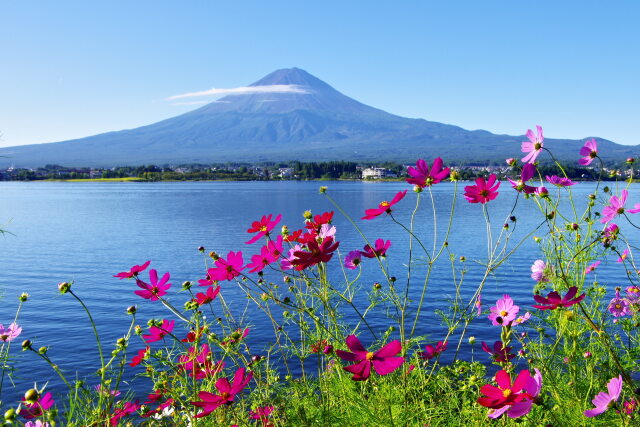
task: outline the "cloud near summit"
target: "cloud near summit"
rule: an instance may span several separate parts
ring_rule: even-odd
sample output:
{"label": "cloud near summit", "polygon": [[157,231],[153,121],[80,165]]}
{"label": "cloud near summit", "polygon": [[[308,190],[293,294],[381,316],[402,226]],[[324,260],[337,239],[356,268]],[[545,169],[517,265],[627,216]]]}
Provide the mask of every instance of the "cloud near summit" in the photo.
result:
{"label": "cloud near summit", "polygon": [[311,92],[298,85],[273,85],[251,86],[232,88],[213,88],[208,90],[175,95],[165,99],[169,101],[181,99],[185,99],[198,97],[211,96],[239,95],[252,94],[290,93],[306,94]]}

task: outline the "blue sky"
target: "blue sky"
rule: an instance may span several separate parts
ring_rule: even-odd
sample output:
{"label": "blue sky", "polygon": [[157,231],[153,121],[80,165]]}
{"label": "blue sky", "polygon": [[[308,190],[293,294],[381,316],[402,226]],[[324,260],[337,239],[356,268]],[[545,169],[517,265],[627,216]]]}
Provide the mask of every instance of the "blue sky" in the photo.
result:
{"label": "blue sky", "polygon": [[640,12],[639,1],[443,1],[369,2],[236,1],[232,2],[139,0],[99,2],[0,2],[0,118],[1,146],[57,141],[144,125],[183,113],[198,106],[177,105],[165,99],[173,95],[216,88],[232,88],[247,85],[278,68],[301,67],[356,100],[395,114],[454,124],[470,129],[484,129],[497,133],[520,134],[540,123],[547,137],[578,138],[597,135],[624,144],[640,144],[635,125],[640,115],[640,29],[636,22]]}

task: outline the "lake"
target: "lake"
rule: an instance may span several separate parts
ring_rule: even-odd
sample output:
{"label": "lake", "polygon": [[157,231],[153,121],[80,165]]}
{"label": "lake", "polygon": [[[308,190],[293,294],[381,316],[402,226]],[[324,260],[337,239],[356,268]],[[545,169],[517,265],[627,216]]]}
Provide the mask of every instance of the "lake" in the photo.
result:
{"label": "lake", "polygon": [[[50,380],[49,389],[60,389],[60,383],[52,370],[34,354],[18,351],[23,339],[32,339],[35,348],[49,346],[49,355],[66,373],[85,375],[99,368],[94,339],[84,312],[71,296],[58,294],[57,283],[74,280],[73,289],[90,308],[109,351],[116,339],[124,335],[131,319],[125,313],[127,306],[138,304],[138,323],[144,325],[149,317],[176,318],[158,303],[151,303],[132,294],[137,288],[133,281],[117,280],[113,275],[150,259],[159,273],[170,272],[173,286],[168,297],[181,308],[188,295],[178,292],[183,281],[203,278],[206,273],[199,245],[224,255],[229,251],[243,250],[246,263],[260,246],[243,244],[250,238],[246,231],[252,222],[269,213],[284,215],[280,225],[287,224],[291,230],[301,228],[305,209],[317,214],[336,209],[317,191],[321,185],[328,186],[330,195],[354,218],[371,241],[381,237],[392,241],[389,257],[391,274],[406,281],[407,235],[402,229],[384,216],[371,221],[360,221],[365,209],[376,207],[383,200],[389,200],[400,190],[409,189],[408,196],[394,207],[394,215],[406,225],[416,197],[406,183],[336,182],[284,182],[194,182],[124,183],[0,182],[0,225],[11,233],[0,237],[0,290],[3,296],[0,324],[11,324],[19,293],[30,293],[18,323],[24,328],[12,351],[19,369],[14,390],[5,378],[3,401],[21,394],[37,380],[40,385]],[[458,185],[457,208],[449,241],[449,249],[455,258],[465,255],[468,270],[462,289],[463,293],[474,291],[484,272],[480,263],[486,259],[485,225],[481,205],[467,203],[462,196],[465,183]],[[509,293],[521,309],[531,309],[534,282],[530,277],[530,265],[541,256],[533,239],[529,237],[497,274],[489,279],[482,296],[485,310],[504,293]],[[432,312],[437,308],[446,308],[447,298],[455,293],[446,261],[432,274],[425,311],[419,323],[419,334],[429,335],[429,343],[438,342],[445,330]],[[248,341],[256,355],[270,339],[271,324],[263,314],[254,310],[244,319],[252,326]],[[495,233],[500,231],[517,194],[503,181],[499,197],[488,205]],[[364,245],[361,236],[337,210],[334,219],[342,256]],[[518,219],[513,241],[517,241],[541,221],[541,214],[533,215],[533,201],[520,199],[514,214]],[[439,242],[443,238],[454,189],[453,183],[441,183],[432,188],[439,215]],[[433,241],[432,218],[428,193],[423,193],[421,210],[416,219],[416,231],[430,249]],[[610,259],[596,271],[613,285],[619,285],[625,276],[621,265]],[[499,332],[485,318],[477,320],[470,332],[479,339],[493,342],[499,338]],[[383,278],[374,260],[365,260],[361,281],[365,291]],[[241,311],[248,301],[234,283],[224,283],[223,290],[226,300]],[[573,190],[581,206],[596,185],[592,183],[579,183]],[[383,332],[391,323],[384,312],[372,313],[373,328]],[[412,297],[418,298],[423,266],[416,263]],[[144,344],[135,336],[128,352],[129,359]],[[638,186],[633,185],[629,197],[631,203],[640,202]],[[637,238],[637,231],[628,226],[622,229],[630,239]],[[366,346],[372,340],[363,329],[362,336]],[[347,314],[345,321],[352,324],[356,318]],[[461,352],[470,353],[466,339]],[[146,388],[145,380],[135,380]],[[335,256],[330,265],[338,266]],[[481,352],[477,343],[476,356]],[[545,236],[541,229],[536,235]]]}

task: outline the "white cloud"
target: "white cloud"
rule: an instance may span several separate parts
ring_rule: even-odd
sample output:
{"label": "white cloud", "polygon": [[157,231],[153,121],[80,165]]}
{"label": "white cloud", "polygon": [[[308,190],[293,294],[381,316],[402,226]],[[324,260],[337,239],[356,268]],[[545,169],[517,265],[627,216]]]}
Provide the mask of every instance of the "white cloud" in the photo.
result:
{"label": "white cloud", "polygon": [[310,92],[297,85],[265,85],[261,86],[254,86],[231,88],[214,88],[207,90],[176,95],[166,98],[166,100],[172,100],[190,98],[208,96],[240,95],[250,94],[273,93],[293,93],[306,94]]}
{"label": "white cloud", "polygon": [[190,101],[188,102],[176,102],[171,104],[171,105],[178,106],[200,105],[205,104],[210,102],[208,101]]}

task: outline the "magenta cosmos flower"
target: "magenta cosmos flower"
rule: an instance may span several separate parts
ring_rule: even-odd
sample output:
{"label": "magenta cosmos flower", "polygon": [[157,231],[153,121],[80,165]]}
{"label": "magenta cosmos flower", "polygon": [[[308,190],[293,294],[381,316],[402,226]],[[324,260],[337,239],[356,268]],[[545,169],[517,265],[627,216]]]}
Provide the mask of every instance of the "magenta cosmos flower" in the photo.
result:
{"label": "magenta cosmos flower", "polygon": [[306,268],[322,262],[327,263],[332,257],[334,252],[339,246],[339,242],[334,243],[333,238],[328,237],[319,244],[315,241],[309,242],[307,246],[308,251],[295,251],[292,255],[296,258],[289,261],[299,271],[306,269]]}
{"label": "magenta cosmos flower", "polygon": [[560,187],[574,186],[576,183],[569,179],[570,178],[560,177],[556,175],[551,175],[553,176],[547,176],[545,177],[548,182],[553,185]]}
{"label": "magenta cosmos flower", "polygon": [[543,134],[543,130],[541,126],[537,125],[537,135],[530,129],[528,130],[526,135],[529,140],[528,142],[522,142],[521,147],[521,151],[524,153],[529,153],[521,160],[524,162],[533,164],[542,150],[544,138]]}
{"label": "magenta cosmos flower", "polygon": [[419,353],[420,358],[425,360],[429,360],[439,355],[447,349],[447,342],[439,341],[435,347],[431,345],[426,345],[424,352]]}
{"label": "magenta cosmos flower", "polygon": [[159,281],[156,269],[151,269],[149,272],[149,277],[150,283],[143,282],[142,280],[136,279],[136,285],[142,289],[134,292],[135,294],[152,301],[156,301],[168,292],[165,292],[171,287],[171,283],[167,283],[170,277],[170,273],[165,273]]}
{"label": "magenta cosmos flower", "polygon": [[595,139],[591,139],[586,141],[584,145],[580,150],[579,154],[583,157],[578,160],[578,163],[585,166],[591,164],[592,162],[598,155],[597,143]]}
{"label": "magenta cosmos flower", "polygon": [[245,368],[238,368],[234,376],[232,385],[227,378],[220,378],[216,381],[215,386],[220,394],[216,394],[204,391],[198,392],[199,401],[192,401],[191,404],[202,409],[195,417],[200,418],[208,415],[219,407],[224,404],[229,404],[233,403],[235,396],[241,392],[249,383],[253,376],[253,371],[245,375]]}
{"label": "magenta cosmos flower", "polygon": [[264,427],[271,425],[268,419],[270,415],[271,415],[275,408],[272,406],[267,406],[263,407],[259,407],[255,410],[249,410],[249,418],[252,419],[261,421]]}
{"label": "magenta cosmos flower", "polygon": [[124,417],[132,414],[138,411],[142,405],[140,405],[138,401],[134,402],[125,402],[123,408],[119,408],[115,409],[110,419],[110,426],[113,427],[117,426],[119,424],[119,420]]}
{"label": "magenta cosmos flower", "polygon": [[[619,198],[614,195],[609,200],[609,205],[604,207],[602,213],[602,217],[600,220],[601,223],[606,223],[610,221],[618,215],[624,214],[625,210],[624,206],[628,196],[628,191],[623,189]],[[625,211],[632,213],[636,213],[640,212],[640,204],[636,204],[634,209],[629,209]]]}
{"label": "magenta cosmos flower", "polygon": [[620,256],[617,261],[619,263],[623,263],[628,257],[630,253],[628,249],[625,249]]}
{"label": "magenta cosmos flower", "polygon": [[506,370],[501,370],[496,373],[495,378],[498,387],[488,384],[484,385],[479,391],[486,396],[477,399],[477,403],[483,406],[493,409],[499,409],[509,405],[513,405],[526,399],[530,396],[525,389],[525,386],[529,385],[531,378],[529,371],[525,370],[521,370],[512,385],[510,374]]}
{"label": "magenta cosmos flower", "polygon": [[542,376],[540,371],[536,368],[534,368],[535,373],[533,377],[531,377],[523,389],[529,396],[520,401],[510,405],[506,405],[499,409],[491,409],[487,417],[494,419],[498,418],[506,412],[508,417],[513,418],[518,418],[527,414],[531,411],[533,404],[540,393],[542,388]]}
{"label": "magenta cosmos flower", "polygon": [[164,319],[161,327],[151,326],[149,329],[149,334],[143,336],[146,343],[150,343],[158,341],[162,339],[173,331],[174,327],[175,321],[169,321]]}
{"label": "magenta cosmos flower", "polygon": [[16,323],[11,323],[5,330],[4,326],[0,323],[0,341],[5,342],[9,342],[19,336],[22,330]]}
{"label": "magenta cosmos flower", "polygon": [[396,355],[401,352],[401,345],[400,341],[396,340],[390,342],[374,353],[366,350],[355,335],[351,335],[346,338],[347,346],[351,352],[336,350],[336,354],[342,359],[348,361],[357,363],[342,368],[353,374],[352,379],[355,381],[362,381],[369,378],[372,366],[379,375],[385,375],[390,373],[402,365],[404,358]]}
{"label": "magenta cosmos flower", "polygon": [[231,280],[236,277],[239,276],[241,271],[246,268],[243,264],[243,258],[241,250],[235,253],[230,251],[227,256],[226,260],[222,257],[215,261],[216,267],[208,269],[208,276],[213,280],[222,281],[227,280]]}
{"label": "magenta cosmos flower", "polygon": [[575,295],[577,294],[578,288],[572,285],[564,297],[561,298],[560,294],[556,291],[551,292],[545,297],[538,295],[533,296],[534,300],[540,304],[538,305],[532,305],[532,307],[544,310],[553,310],[562,307],[569,307],[582,301],[586,295],[584,293],[576,298]]}
{"label": "magenta cosmos flower", "polygon": [[519,306],[515,305],[510,295],[504,294],[501,299],[497,300],[496,305],[490,308],[491,313],[488,317],[494,326],[504,326],[502,327],[510,326],[515,319],[519,311]]}
{"label": "magenta cosmos flower", "polygon": [[251,226],[247,231],[247,233],[258,233],[247,242],[245,244],[251,244],[255,242],[269,233],[280,221],[282,216],[278,215],[272,222],[272,214],[262,217],[260,221],[254,221]]}
{"label": "magenta cosmos flower", "polygon": [[397,193],[394,197],[390,202],[384,201],[379,204],[377,208],[369,209],[365,210],[365,216],[360,219],[366,220],[370,220],[384,213],[390,214],[392,212],[391,207],[400,201],[406,196],[407,190],[405,190]]}
{"label": "magenta cosmos flower", "polygon": [[530,186],[525,183],[534,176],[536,169],[534,165],[528,163],[523,166],[521,177],[519,181],[515,181],[509,178],[508,178],[513,188],[519,192],[523,192],[527,194],[531,194],[535,192],[537,188]]}
{"label": "magenta cosmos flower", "polygon": [[590,273],[594,271],[601,263],[601,261],[596,261],[596,262],[592,264],[587,267],[586,268],[584,273],[585,275]]}
{"label": "magenta cosmos flower", "polygon": [[545,282],[549,281],[545,274],[546,265],[543,260],[536,260],[532,266],[531,267],[532,275],[531,273],[531,278],[537,281],[538,282]]}
{"label": "magenta cosmos flower", "polygon": [[197,293],[196,296],[196,301],[199,305],[203,305],[212,302],[217,296],[220,291],[220,286],[216,286],[215,288],[212,286],[207,289],[205,293]]}
{"label": "magenta cosmos flower", "polygon": [[248,268],[250,273],[253,273],[261,271],[270,264],[276,260],[267,246],[262,246],[260,254],[253,255],[251,258],[251,263],[247,264],[245,268]]}
{"label": "magenta cosmos flower", "polygon": [[31,403],[27,403],[23,397],[22,404],[24,408],[20,410],[20,415],[27,419],[32,419],[41,416],[53,406],[54,400],[51,393],[49,392],[39,397],[36,402]]}
{"label": "magenta cosmos flower", "polygon": [[344,263],[345,267],[349,269],[357,269],[358,267],[361,263],[361,259],[362,255],[361,252],[356,250],[357,251],[353,251],[349,252],[345,258]]}
{"label": "magenta cosmos flower", "polygon": [[616,291],[616,295],[610,302],[607,309],[614,317],[620,317],[632,314],[631,313],[630,308],[630,304],[628,300],[620,297],[619,291]]}
{"label": "magenta cosmos flower", "polygon": [[131,278],[136,276],[141,272],[145,270],[150,264],[150,260],[141,265],[134,265],[130,270],[125,272],[121,272],[113,276],[113,277],[117,277],[121,280],[125,278]]}
{"label": "magenta cosmos flower", "polygon": [[596,408],[587,410],[583,413],[587,417],[594,417],[603,413],[619,399],[622,390],[623,384],[622,376],[620,375],[611,379],[607,385],[607,392],[601,392],[595,396],[592,402]]}
{"label": "magenta cosmos flower", "polygon": [[143,349],[138,351],[136,356],[133,357],[131,362],[128,364],[133,367],[134,367],[140,364],[147,356],[149,354],[150,348],[151,347],[147,346]]}
{"label": "magenta cosmos flower", "polygon": [[481,203],[483,204],[495,199],[499,194],[497,190],[500,186],[500,182],[496,182],[497,178],[495,174],[491,174],[486,181],[481,177],[475,179],[476,185],[470,186],[466,186],[464,196],[470,203]]}
{"label": "magenta cosmos flower", "polygon": [[517,356],[511,353],[512,347],[504,346],[503,341],[496,341],[494,344],[492,350],[483,340],[482,345],[482,349],[486,352],[491,355],[494,361],[500,363],[505,363]]}
{"label": "magenta cosmos flower", "polygon": [[421,188],[427,187],[438,183],[449,176],[450,170],[449,168],[442,169],[443,163],[442,158],[438,157],[434,160],[431,170],[427,163],[422,159],[417,160],[416,167],[409,167],[406,172],[412,177],[405,180],[409,183],[416,185]]}
{"label": "magenta cosmos flower", "polygon": [[371,248],[371,245],[364,245],[364,250],[360,252],[363,257],[370,258],[385,257],[387,252],[391,245],[391,243],[389,240],[385,241],[382,239],[377,239],[374,244],[375,246]]}

